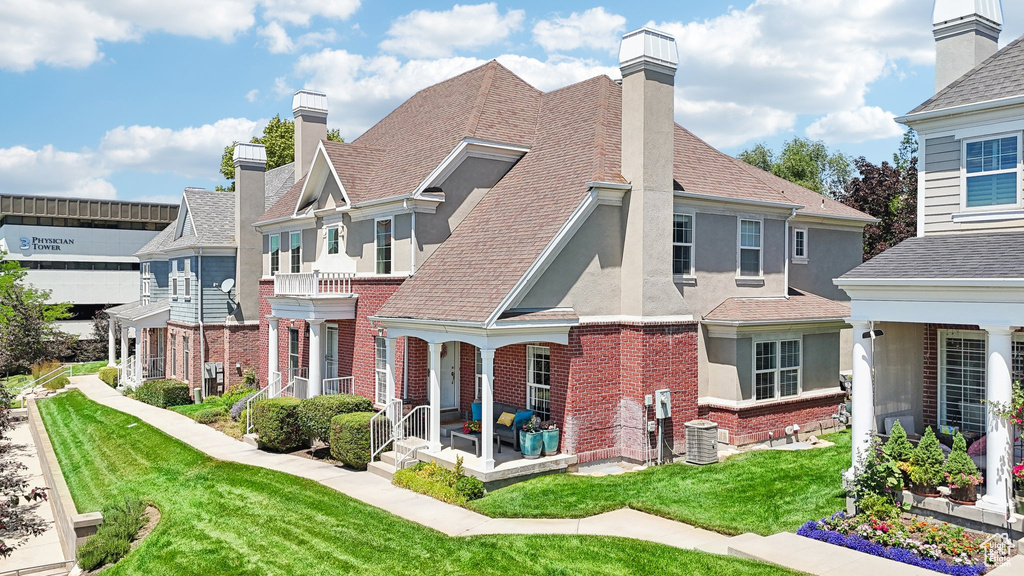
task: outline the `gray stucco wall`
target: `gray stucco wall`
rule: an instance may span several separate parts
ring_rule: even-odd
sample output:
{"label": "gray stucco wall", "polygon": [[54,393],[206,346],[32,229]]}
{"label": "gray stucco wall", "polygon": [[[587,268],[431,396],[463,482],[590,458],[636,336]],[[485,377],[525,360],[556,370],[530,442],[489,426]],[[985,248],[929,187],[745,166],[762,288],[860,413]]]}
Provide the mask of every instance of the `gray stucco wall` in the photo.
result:
{"label": "gray stucco wall", "polygon": [[884,336],[875,341],[873,360],[875,371],[875,404],[878,430],[882,430],[885,417],[909,414],[914,416],[917,428],[914,432],[923,433],[923,351],[924,325],[901,323],[876,323],[875,328],[883,330]]}
{"label": "gray stucco wall", "polygon": [[[355,260],[357,273],[376,273],[375,239],[376,219],[370,219],[360,220],[353,222],[346,215],[345,220],[347,237],[346,242],[346,254]],[[410,269],[410,246],[411,214],[399,214],[392,217],[392,273],[408,273]],[[417,227],[419,227],[419,220],[422,215],[417,215]]]}
{"label": "gray stucco wall", "polygon": [[806,263],[790,262],[790,286],[833,300],[848,301],[849,297],[845,292],[834,285],[832,280],[839,277],[862,263],[863,257],[863,233],[859,230],[844,230],[812,227],[797,223],[796,226],[807,229],[807,239],[808,257]]}
{"label": "gray stucco wall", "polygon": [[804,392],[826,389],[833,389],[839,386],[840,356],[840,339],[839,332],[820,334],[810,334],[803,336],[803,351],[802,388]]}
{"label": "gray stucco wall", "polygon": [[612,206],[598,206],[522,300],[514,306],[521,308],[573,307],[579,316],[619,314],[622,252],[622,239],[619,208]]}

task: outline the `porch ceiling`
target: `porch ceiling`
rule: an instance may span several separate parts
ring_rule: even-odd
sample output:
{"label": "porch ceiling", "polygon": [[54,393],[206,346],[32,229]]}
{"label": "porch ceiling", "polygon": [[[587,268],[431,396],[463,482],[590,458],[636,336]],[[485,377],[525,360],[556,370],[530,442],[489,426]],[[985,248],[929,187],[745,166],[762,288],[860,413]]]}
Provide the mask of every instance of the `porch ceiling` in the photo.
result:
{"label": "porch ceiling", "polygon": [[416,321],[407,319],[379,318],[374,317],[370,320],[376,325],[387,329],[388,338],[413,337],[435,344],[454,340],[467,343],[482,349],[494,350],[506,346],[534,342],[546,342],[567,345],[569,330],[579,322],[554,323],[535,325],[518,325],[510,327],[497,326],[492,328],[485,328],[481,325],[464,323]]}
{"label": "porch ceiling", "polygon": [[355,310],[358,297],[352,293],[347,295],[331,296],[322,295],[316,298],[302,297],[275,296],[266,298],[271,306],[271,315],[280,318],[296,320],[346,320],[355,318]]}

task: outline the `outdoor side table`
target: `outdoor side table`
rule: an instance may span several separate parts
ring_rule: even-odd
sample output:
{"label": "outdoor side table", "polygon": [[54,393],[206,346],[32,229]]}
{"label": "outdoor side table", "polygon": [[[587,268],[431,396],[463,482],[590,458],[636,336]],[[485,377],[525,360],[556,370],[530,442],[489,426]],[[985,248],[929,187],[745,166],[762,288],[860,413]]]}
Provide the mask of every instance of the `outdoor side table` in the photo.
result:
{"label": "outdoor side table", "polygon": [[[454,440],[456,437],[467,440],[473,443],[474,448],[474,452],[477,457],[480,457],[481,447],[479,441],[481,437],[481,433],[466,433],[455,431],[449,433],[450,446],[454,451]],[[501,443],[496,434],[493,436],[498,442],[498,452],[501,453]]]}

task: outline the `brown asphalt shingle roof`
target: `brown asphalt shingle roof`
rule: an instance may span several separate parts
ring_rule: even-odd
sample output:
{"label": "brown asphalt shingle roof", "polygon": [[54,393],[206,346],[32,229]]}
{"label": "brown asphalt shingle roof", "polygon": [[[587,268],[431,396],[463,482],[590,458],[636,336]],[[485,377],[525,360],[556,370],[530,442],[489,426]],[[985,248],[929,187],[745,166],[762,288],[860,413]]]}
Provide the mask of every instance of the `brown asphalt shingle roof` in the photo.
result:
{"label": "brown asphalt shingle roof", "polygon": [[1024,36],[1015,40],[928,100],[923,103],[908,114],[913,114],[1024,95]]}
{"label": "brown asphalt shingle roof", "polygon": [[810,293],[790,288],[788,298],[728,298],[704,317],[705,321],[713,322],[746,323],[754,324],[793,321],[838,320],[849,316],[850,310],[847,304],[830,300]]}

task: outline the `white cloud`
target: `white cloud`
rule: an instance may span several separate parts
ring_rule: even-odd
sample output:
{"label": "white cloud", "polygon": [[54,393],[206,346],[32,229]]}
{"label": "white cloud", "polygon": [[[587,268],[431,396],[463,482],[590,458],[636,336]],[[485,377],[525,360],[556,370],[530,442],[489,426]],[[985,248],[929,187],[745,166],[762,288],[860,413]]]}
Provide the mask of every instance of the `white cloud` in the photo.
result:
{"label": "white cloud", "polygon": [[[777,132],[793,128],[798,114],[824,115],[863,107],[869,85],[886,75],[900,72],[902,65],[929,65],[934,59],[933,39],[926,21],[922,23],[920,2],[915,0],[757,0],[744,10],[733,10],[715,18],[688,23],[676,22],[651,23],[675,36],[680,50],[680,65],[676,78],[678,98],[696,108],[735,110],[748,122],[737,122],[732,114],[718,118],[700,119],[680,109],[676,115],[687,127],[705,123],[706,129],[694,131],[719,144],[735,141],[736,145],[770,135],[763,132],[774,125]],[[731,136],[716,126],[717,122],[735,127]]]}
{"label": "white cloud", "polygon": [[254,21],[250,3],[243,0],[178,0],[174,2],[142,2],[135,0],[98,0],[85,3],[73,0],[0,1],[0,69],[19,71],[29,70],[41,63],[52,66],[84,67],[102,58],[100,43],[137,40],[150,31],[230,41],[239,33],[251,27]]}
{"label": "white cloud", "polygon": [[323,44],[336,41],[336,34],[334,30],[329,28],[318,32],[309,32],[300,36],[294,42],[280,22],[273,21],[259,29],[259,35],[266,39],[269,52],[277,54],[282,53],[291,53],[306,47],[318,47]]}
{"label": "white cloud", "polygon": [[0,149],[0,181],[5,182],[5,192],[15,194],[41,194],[103,198],[115,198],[118,192],[108,179],[117,172],[129,170],[156,174],[171,173],[191,178],[218,179],[219,162],[224,146],[236,140],[247,140],[264,128],[265,120],[254,121],[242,118],[227,118],[211,124],[174,130],[150,126],[117,127],[107,132],[96,149],[85,149],[76,152],[62,151],[49,144],[35,151],[23,146]]}
{"label": "white cloud", "polygon": [[302,26],[308,26],[312,17],[317,16],[332,19],[346,20],[358,10],[361,4],[360,0],[261,0],[260,4],[264,7],[263,17],[269,21],[275,21]]}
{"label": "white cloud", "polygon": [[455,5],[451,10],[441,11],[416,10],[399,18],[393,22],[387,33],[389,37],[379,45],[384,51],[416,58],[449,57],[459,50],[471,50],[502,41],[521,27],[525,14],[524,10],[509,10],[502,16],[495,2],[476,5]]}
{"label": "white cloud", "polygon": [[255,102],[258,97],[259,93],[259,89],[253,89],[246,93],[245,97],[247,101],[251,103]]}
{"label": "white cloud", "polygon": [[[401,61],[391,56],[367,57],[342,50],[325,49],[317,53],[304,55],[299,58],[294,71],[296,76],[305,79],[305,87],[324,91],[327,95],[332,109],[329,119],[330,126],[339,128],[346,139],[350,140],[359,135],[419,90],[484,64],[485,60],[469,57],[457,57]],[[617,68],[604,66],[592,60],[563,57],[552,57],[545,61],[518,55],[497,56],[498,61],[539,89],[551,90],[601,74],[618,75]],[[274,81],[283,88],[288,85],[283,77]]]}
{"label": "white cloud", "polygon": [[625,31],[626,18],[620,15],[606,12],[603,7],[595,7],[580,13],[574,12],[568,17],[558,17],[548,20],[541,20],[533,28],[533,40],[549,52],[562,52],[585,48],[613,52],[617,49],[621,36]]}
{"label": "white cloud", "polygon": [[675,109],[677,122],[716,148],[728,148],[741,145],[751,140],[765,138],[790,128],[796,123],[796,114],[763,106],[746,106],[728,102],[701,101],[697,102],[685,100],[677,95],[675,102]]}
{"label": "white cloud", "polygon": [[903,129],[894,122],[895,114],[876,106],[863,106],[853,110],[834,112],[820,118],[807,127],[806,132],[807,136],[813,139],[822,140],[830,144],[838,142],[857,143],[880,138],[895,138],[901,136]]}

